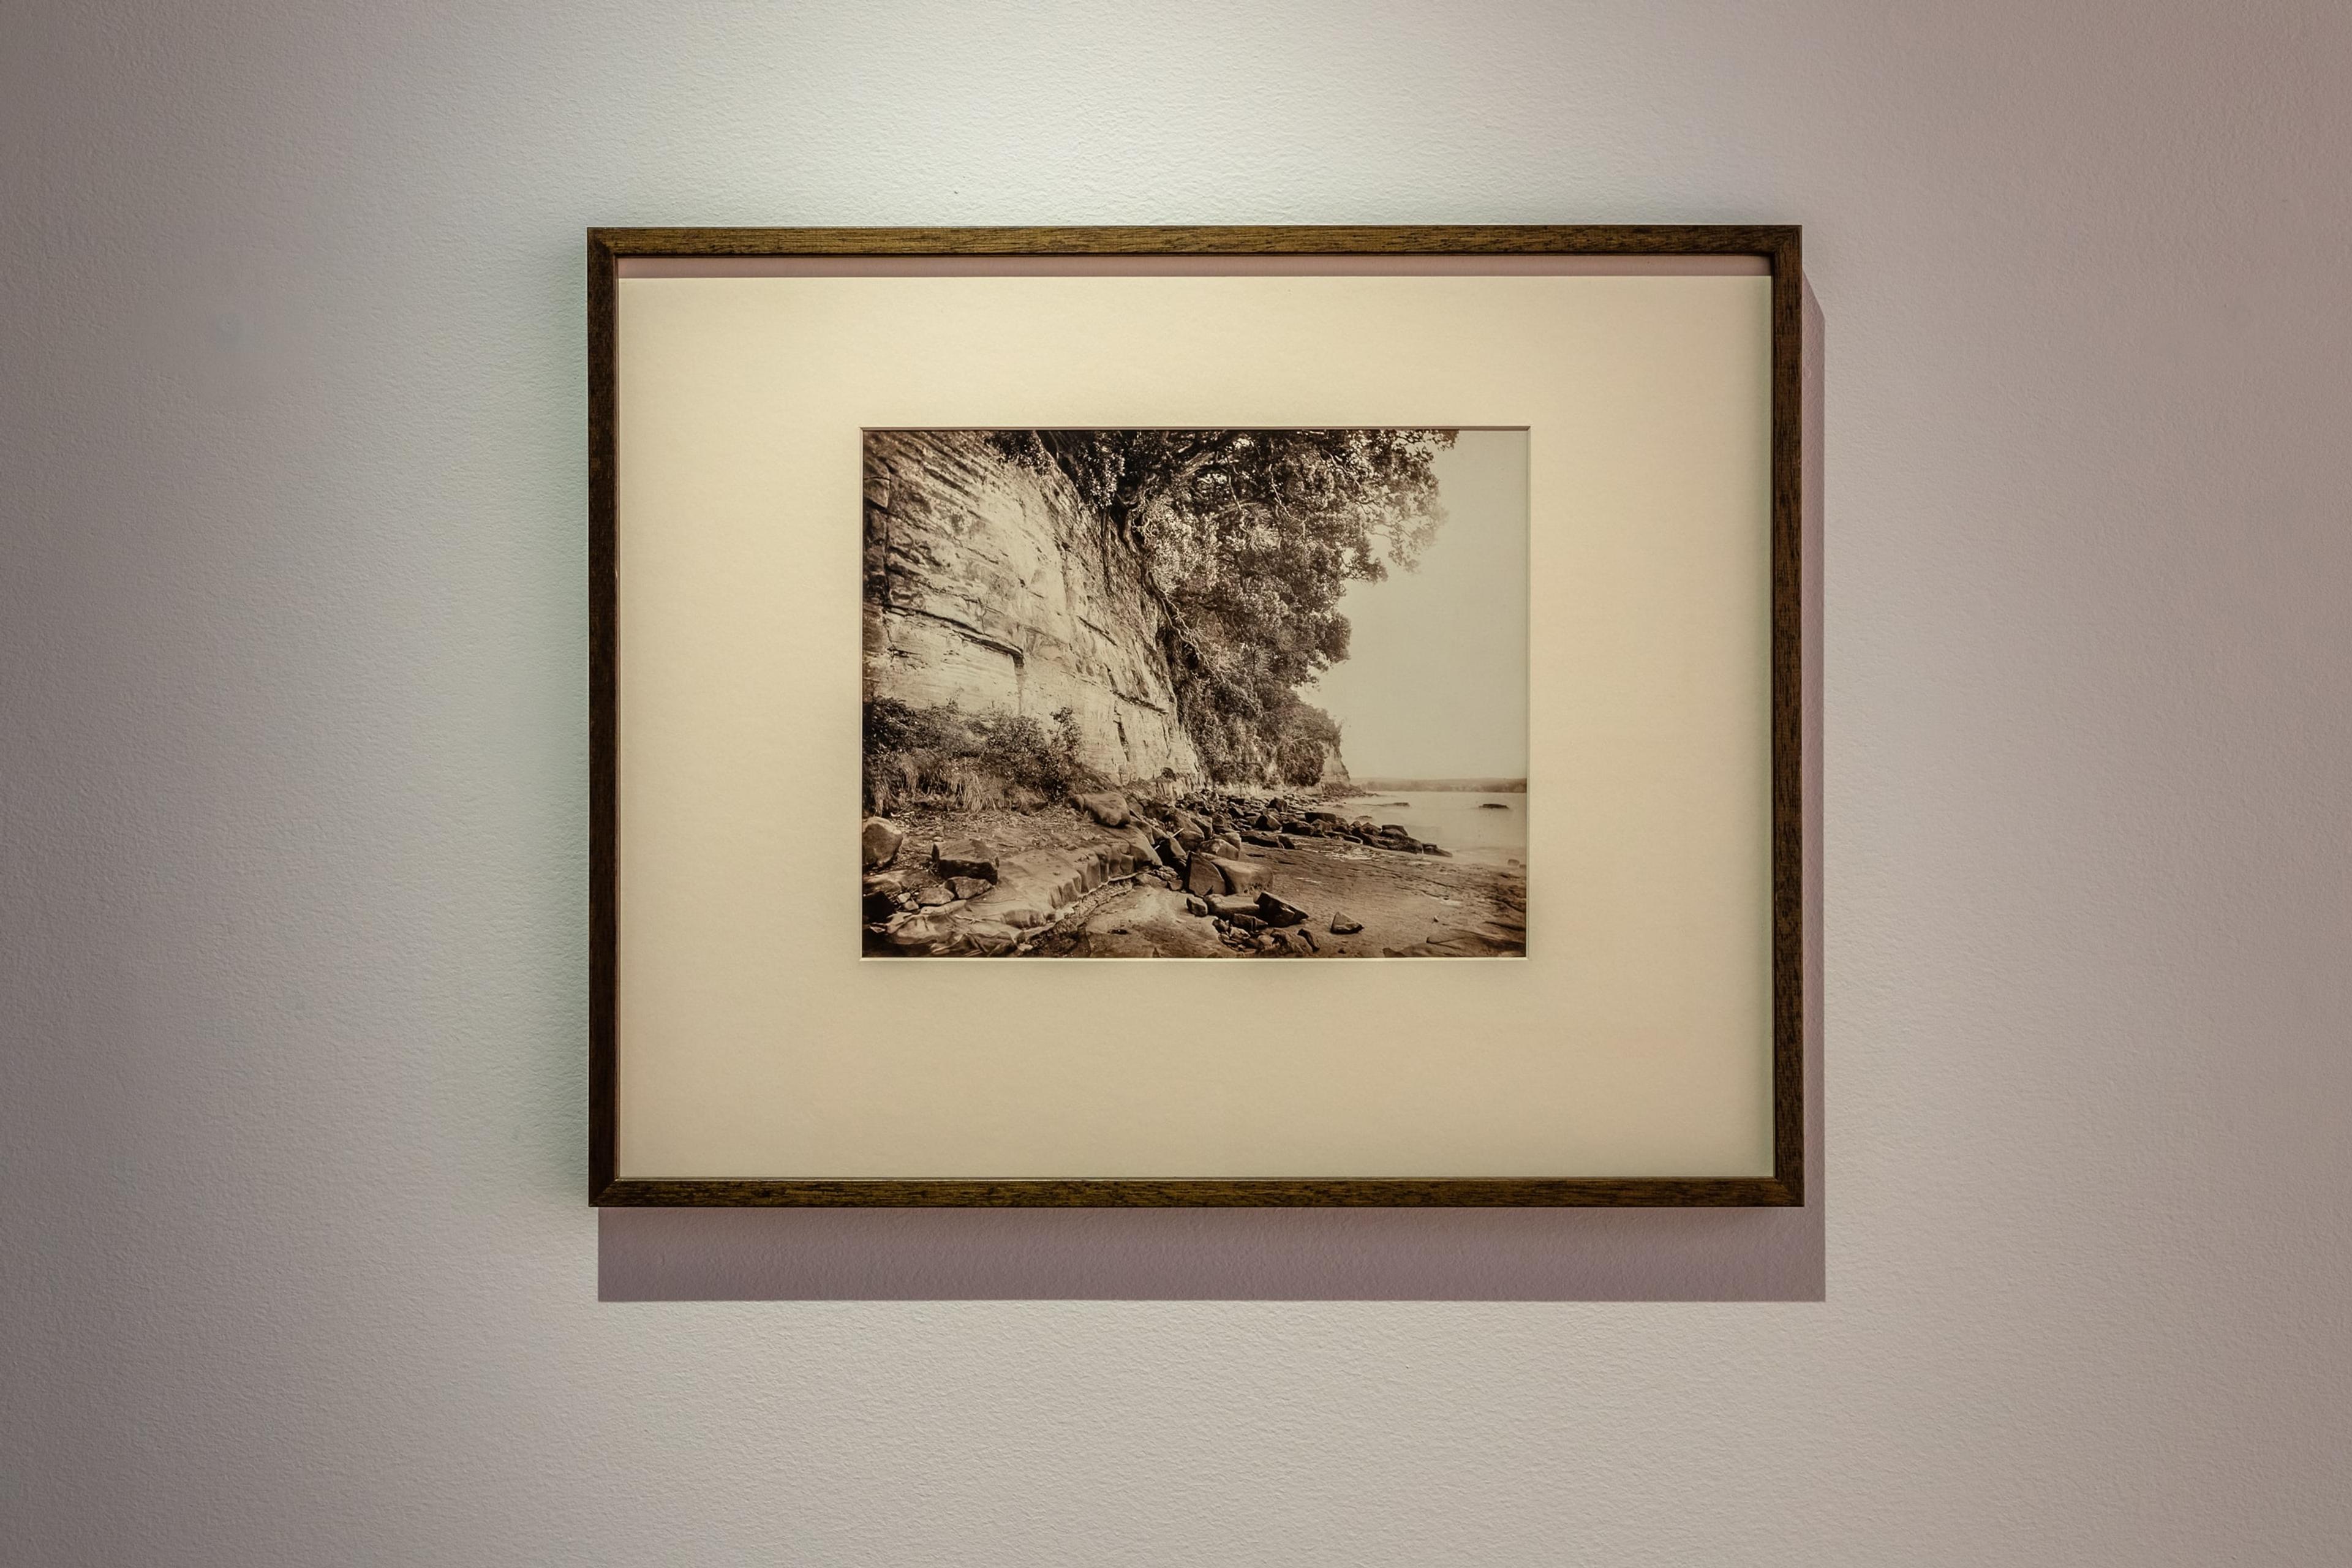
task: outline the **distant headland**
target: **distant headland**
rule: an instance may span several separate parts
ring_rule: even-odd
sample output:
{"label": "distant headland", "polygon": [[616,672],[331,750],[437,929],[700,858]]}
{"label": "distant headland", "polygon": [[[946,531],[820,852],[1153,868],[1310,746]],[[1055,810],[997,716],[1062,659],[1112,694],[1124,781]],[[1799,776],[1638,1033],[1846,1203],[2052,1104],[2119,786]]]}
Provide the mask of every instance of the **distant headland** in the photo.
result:
{"label": "distant headland", "polygon": [[1353,779],[1358,793],[1404,793],[1464,792],[1500,794],[1526,794],[1528,785],[1526,778],[1454,778],[1418,779],[1382,777]]}

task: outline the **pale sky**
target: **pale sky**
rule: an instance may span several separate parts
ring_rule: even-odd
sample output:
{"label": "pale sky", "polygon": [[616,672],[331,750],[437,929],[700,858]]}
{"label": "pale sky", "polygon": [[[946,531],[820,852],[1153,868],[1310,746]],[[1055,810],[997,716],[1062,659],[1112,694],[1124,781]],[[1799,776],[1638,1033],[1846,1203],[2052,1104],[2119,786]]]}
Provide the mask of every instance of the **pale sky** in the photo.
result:
{"label": "pale sky", "polygon": [[1367,777],[1525,777],[1528,759],[1528,433],[1524,430],[1463,430],[1454,447],[1435,457],[1434,470],[1448,519],[1414,573],[1392,569],[1382,584],[1350,584],[1339,606],[1352,625],[1351,657],[1300,693],[1342,723],[1342,755],[1352,775]]}

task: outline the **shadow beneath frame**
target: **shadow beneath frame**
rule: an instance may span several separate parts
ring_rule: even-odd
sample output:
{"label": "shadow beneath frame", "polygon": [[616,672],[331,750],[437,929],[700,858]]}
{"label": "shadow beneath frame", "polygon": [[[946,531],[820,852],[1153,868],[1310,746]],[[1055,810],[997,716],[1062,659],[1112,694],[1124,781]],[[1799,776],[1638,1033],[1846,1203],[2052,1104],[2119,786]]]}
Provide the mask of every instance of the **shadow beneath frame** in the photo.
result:
{"label": "shadow beneath frame", "polygon": [[1804,289],[1803,731],[1805,787],[1806,1205],[1789,1209],[604,1209],[598,1213],[598,1299],[606,1301],[762,1300],[1246,1300],[1822,1301],[1826,1285],[1823,1123],[1822,785],[1823,316],[1809,283]]}
{"label": "shadow beneath frame", "polygon": [[602,1300],[1821,1300],[1823,1282],[1819,1208],[1777,1210],[1304,1209],[946,1210],[609,1209],[600,1212],[599,1296]]}

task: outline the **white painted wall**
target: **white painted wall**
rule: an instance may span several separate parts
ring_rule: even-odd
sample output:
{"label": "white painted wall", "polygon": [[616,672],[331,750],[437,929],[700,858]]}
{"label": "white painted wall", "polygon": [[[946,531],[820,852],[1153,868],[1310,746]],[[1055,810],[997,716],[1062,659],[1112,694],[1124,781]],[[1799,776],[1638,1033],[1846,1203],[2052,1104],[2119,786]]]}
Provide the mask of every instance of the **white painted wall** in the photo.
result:
{"label": "white painted wall", "polygon": [[[0,24],[0,1031],[5,1031],[5,1411],[0,1450],[5,1555],[32,1563],[2320,1563],[2347,1552],[2352,1051],[2352,630],[2349,10],[2335,2],[1377,5],[180,5],[26,0]],[[1826,819],[1829,1132],[1826,1300],[1767,1303],[1096,1301],[599,1303],[597,1223],[582,1203],[584,741],[581,227],[592,222],[892,223],[1797,219],[1827,323]],[[1675,1250],[1747,1245],[1717,1229],[1423,1234],[1432,1296],[1542,1244],[1606,1249],[1677,1295]],[[983,1232],[916,1229],[905,1247],[988,1248]]]}

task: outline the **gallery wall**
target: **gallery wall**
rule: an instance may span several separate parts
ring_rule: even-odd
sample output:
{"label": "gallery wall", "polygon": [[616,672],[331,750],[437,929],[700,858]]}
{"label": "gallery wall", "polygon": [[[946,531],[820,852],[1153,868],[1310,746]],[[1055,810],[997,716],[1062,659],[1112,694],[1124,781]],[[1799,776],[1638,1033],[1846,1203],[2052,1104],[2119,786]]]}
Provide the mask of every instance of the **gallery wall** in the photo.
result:
{"label": "gallery wall", "polygon": [[[2352,11],[2296,3],[1343,5],[150,5],[37,0],[10,8],[0,49],[0,1011],[5,1339],[0,1528],[23,1563],[2324,1563],[2343,1553],[2352,1436],[2352,688],[2347,142]],[[1202,1300],[1132,1231],[1110,1245],[911,1223],[892,1235],[676,1230],[635,1237],[639,1277],[800,1300],[600,1300],[598,1223],[583,1201],[585,928],[583,226],[910,223],[1801,221],[1822,327],[1825,1184],[1813,1261],[1776,1300],[1705,1300],[1706,1256],[1753,1253],[1763,1233],[1710,1215],[1679,1229],[1424,1230],[1402,1265],[1393,1231],[1274,1230]]]}

